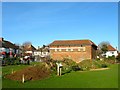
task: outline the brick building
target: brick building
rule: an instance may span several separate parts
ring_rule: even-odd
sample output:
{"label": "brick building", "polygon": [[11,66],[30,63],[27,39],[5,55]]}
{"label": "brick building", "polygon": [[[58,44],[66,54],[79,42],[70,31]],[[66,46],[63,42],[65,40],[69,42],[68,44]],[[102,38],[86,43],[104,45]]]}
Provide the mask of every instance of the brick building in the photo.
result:
{"label": "brick building", "polygon": [[53,60],[63,60],[65,58],[69,58],[78,63],[79,62],[86,59],[94,59],[96,58],[96,54],[97,46],[90,40],[57,40],[55,41],[50,44],[49,45],[50,51],[50,55]]}

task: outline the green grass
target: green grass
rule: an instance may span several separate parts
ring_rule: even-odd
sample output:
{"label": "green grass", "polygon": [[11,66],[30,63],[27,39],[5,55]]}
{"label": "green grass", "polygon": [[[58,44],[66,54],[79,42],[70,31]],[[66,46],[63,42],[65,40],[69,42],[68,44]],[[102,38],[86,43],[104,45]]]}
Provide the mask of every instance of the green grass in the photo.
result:
{"label": "green grass", "polygon": [[[3,88],[118,88],[118,65],[116,64],[109,66],[110,69],[99,71],[92,71],[78,72],[80,71],[76,72],[72,72],[61,76],[58,76],[54,75],[46,79],[42,80],[33,81],[25,82],[23,85],[22,83],[17,81],[13,81],[8,79],[3,78],[2,82]],[[13,68],[17,70],[25,67],[25,65],[21,66],[8,66],[3,68],[3,73],[10,73],[9,69],[10,71]]]}

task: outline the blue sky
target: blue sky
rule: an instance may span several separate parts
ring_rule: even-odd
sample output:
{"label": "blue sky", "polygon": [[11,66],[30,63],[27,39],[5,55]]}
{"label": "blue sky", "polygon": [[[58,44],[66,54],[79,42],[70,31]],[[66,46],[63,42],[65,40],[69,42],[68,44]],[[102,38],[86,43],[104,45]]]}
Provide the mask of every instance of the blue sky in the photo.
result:
{"label": "blue sky", "polygon": [[2,11],[3,9],[2,16],[3,17],[2,24],[2,37],[14,43],[18,43],[21,44],[26,41],[31,41],[34,46],[41,46],[44,44],[48,44],[54,41],[55,40],[68,40],[89,39],[93,41],[96,45],[103,41],[109,41],[114,47],[118,46],[118,3],[116,2],[89,2],[90,3],[86,2],[85,3],[81,2],[77,2],[75,3],[71,2],[64,3],[66,2],[57,3],[49,2],[45,3],[39,2],[33,3],[35,2],[22,2],[20,3],[6,2],[2,4]]}

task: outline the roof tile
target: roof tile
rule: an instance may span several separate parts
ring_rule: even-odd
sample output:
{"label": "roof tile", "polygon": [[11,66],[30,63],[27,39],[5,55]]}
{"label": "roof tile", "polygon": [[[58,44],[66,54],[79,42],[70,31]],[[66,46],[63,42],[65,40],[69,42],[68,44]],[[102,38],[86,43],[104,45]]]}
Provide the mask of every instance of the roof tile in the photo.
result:
{"label": "roof tile", "polygon": [[97,46],[90,40],[57,40],[53,41],[50,45],[49,43],[49,46],[58,45],[93,45]]}

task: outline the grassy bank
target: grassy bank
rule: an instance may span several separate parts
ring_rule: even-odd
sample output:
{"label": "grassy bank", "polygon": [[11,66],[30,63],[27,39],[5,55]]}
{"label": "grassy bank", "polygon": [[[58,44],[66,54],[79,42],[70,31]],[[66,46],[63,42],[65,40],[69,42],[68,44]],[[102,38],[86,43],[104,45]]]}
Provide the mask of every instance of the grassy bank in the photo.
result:
{"label": "grassy bank", "polygon": [[[7,79],[3,78],[2,80],[2,84],[3,88],[117,88],[118,86],[118,65],[116,64],[109,66],[110,69],[99,71],[88,71],[80,72],[80,71],[68,73],[69,74],[65,74],[59,77],[59,76],[54,75],[48,78],[43,80],[31,81],[27,82],[23,84],[20,82]],[[3,68],[3,76],[6,73],[10,73],[11,68],[12,69],[16,70],[26,67],[25,65],[21,66],[8,66]]]}

